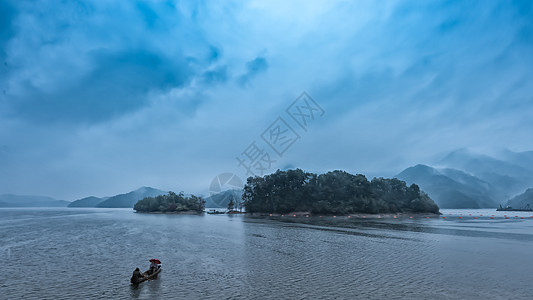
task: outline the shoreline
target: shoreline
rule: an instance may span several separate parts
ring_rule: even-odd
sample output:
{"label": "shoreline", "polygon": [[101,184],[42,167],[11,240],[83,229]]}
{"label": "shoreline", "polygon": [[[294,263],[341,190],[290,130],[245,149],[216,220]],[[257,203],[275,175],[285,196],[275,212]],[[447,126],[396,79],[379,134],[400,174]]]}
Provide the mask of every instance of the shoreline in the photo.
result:
{"label": "shoreline", "polygon": [[353,218],[367,219],[390,218],[416,218],[424,217],[429,218],[434,217],[438,217],[442,215],[442,213],[434,213],[426,212],[422,213],[418,212],[384,213],[373,214],[371,213],[358,213],[337,215],[333,214],[314,214],[310,212],[291,212],[283,214],[279,213],[248,213],[252,216],[271,217],[314,217]]}
{"label": "shoreline", "polygon": [[[229,215],[237,214],[240,215],[247,215],[255,217],[294,217],[307,218],[312,217],[343,218],[366,219],[395,218],[423,218],[421,217],[429,218],[440,217],[443,213],[431,213],[427,212],[423,213],[417,212],[385,213],[371,214],[373,213],[365,213],[341,214],[337,215],[333,214],[316,214],[309,212],[301,212],[278,213],[263,213],[265,212],[257,213],[239,212],[223,213]],[[134,213],[145,214],[154,214],[185,215],[197,215],[210,214],[206,211],[201,212],[195,211],[169,212],[142,212],[134,211]]]}
{"label": "shoreline", "polygon": [[193,211],[189,211],[171,212],[162,212],[160,211],[150,212],[134,211],[134,213],[147,214],[168,214],[187,215],[198,215],[203,214],[206,212]]}

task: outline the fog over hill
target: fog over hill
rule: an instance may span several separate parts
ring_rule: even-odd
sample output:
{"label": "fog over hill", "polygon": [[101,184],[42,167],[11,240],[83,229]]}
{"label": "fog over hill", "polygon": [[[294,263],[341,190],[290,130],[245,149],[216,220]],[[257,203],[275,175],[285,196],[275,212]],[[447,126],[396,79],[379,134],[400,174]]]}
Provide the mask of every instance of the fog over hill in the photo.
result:
{"label": "fog over hill", "polygon": [[100,203],[104,201],[110,197],[105,197],[101,198],[93,196],[89,196],[81,199],[76,200],[72,202],[67,206],[70,207],[95,207]]}
{"label": "fog over hill", "polygon": [[80,199],[72,202],[68,207],[86,207],[109,208],[133,208],[136,202],[146,197],[152,197],[168,193],[167,192],[149,187],[142,187],[138,189],[130,192],[109,197],[102,197],[102,198],[91,196]]}
{"label": "fog over hill", "polygon": [[242,200],[241,199],[243,194],[242,190],[231,189],[229,190],[223,191],[205,198],[204,200],[206,201],[205,206],[207,208],[227,208],[230,201],[232,198],[234,202]]}
{"label": "fog over hill", "polygon": [[449,169],[440,170],[424,165],[416,165],[416,166],[408,168],[395,177],[405,181],[409,184],[415,183],[435,201],[440,208],[473,208],[492,207],[496,205],[497,201],[491,192],[495,191],[489,184],[473,176],[467,174],[459,170]]}
{"label": "fog over hill", "polygon": [[70,202],[62,200],[58,200],[53,198],[44,196],[26,195],[2,194],[4,195],[0,195],[0,207],[66,207]]}
{"label": "fog over hill", "polygon": [[441,208],[490,208],[506,202],[510,198],[523,192],[528,188],[533,187],[533,151],[513,152],[509,150],[502,151],[493,157],[488,155],[476,153],[465,148],[452,152],[436,162],[433,166],[417,165],[406,169],[396,176],[409,183],[416,183],[433,198]]}
{"label": "fog over hill", "polygon": [[506,205],[509,205],[514,208],[524,208],[528,205],[533,208],[533,188],[530,188],[523,193],[514,197],[507,202]]}
{"label": "fog over hill", "polygon": [[107,199],[97,204],[96,207],[101,208],[133,208],[136,202],[146,197],[154,197],[160,195],[166,194],[168,192],[148,187],[143,187],[131,192],[110,197]]}
{"label": "fog over hill", "polygon": [[509,196],[515,195],[524,191],[525,189],[533,186],[533,166],[530,162],[527,152],[517,153],[509,151],[500,159],[470,151],[466,149],[462,149],[450,153],[446,157],[435,164],[438,167],[445,167],[459,169],[479,178],[491,184],[495,187],[503,191]]}
{"label": "fog over hill", "polygon": [[[503,150],[492,155],[480,154],[467,149],[460,149],[447,154],[430,165],[420,164],[407,168],[395,176],[409,184],[416,183],[442,208],[491,208],[507,204],[517,207],[523,206],[528,203],[532,203],[530,196],[532,192],[526,189],[533,188],[533,151],[515,152],[508,150]],[[132,208],[136,202],[146,197],[154,197],[168,192],[148,187],[142,187],[134,191],[109,197],[100,197],[90,196],[72,202],[64,201],[42,196],[24,196],[9,194],[0,195],[0,207],[24,207],[39,206],[60,207],[64,206],[75,207],[126,208]],[[205,198],[207,208],[226,208],[231,197],[242,197],[242,191],[228,190]]]}

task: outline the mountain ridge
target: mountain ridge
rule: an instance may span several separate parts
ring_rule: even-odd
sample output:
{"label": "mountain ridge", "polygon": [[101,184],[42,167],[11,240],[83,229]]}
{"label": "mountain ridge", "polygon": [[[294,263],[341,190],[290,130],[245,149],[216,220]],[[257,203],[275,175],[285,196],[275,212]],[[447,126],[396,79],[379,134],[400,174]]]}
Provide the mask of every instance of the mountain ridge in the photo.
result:
{"label": "mountain ridge", "polygon": [[524,208],[526,205],[533,206],[533,188],[529,188],[523,193],[516,196],[512,198],[507,201],[507,205],[509,205],[514,208]]}
{"label": "mountain ridge", "polygon": [[441,208],[483,208],[496,207],[514,196],[520,195],[528,188],[533,187],[533,151],[515,152],[508,150],[501,151],[497,157],[477,153],[464,148],[453,151],[442,157],[431,166],[419,164],[405,169],[395,176],[409,183],[416,183],[431,196]]}
{"label": "mountain ridge", "polygon": [[126,193],[113,196],[98,203],[95,207],[98,208],[133,208],[138,201],[143,199],[147,197],[153,197],[161,195],[168,193],[167,192],[153,188],[144,186],[136,190]]}
{"label": "mountain ridge", "polygon": [[81,207],[79,208],[86,207],[84,208],[91,207],[95,207],[100,203],[108,199],[110,197],[103,197],[101,198],[93,196],[89,196],[81,199],[76,200],[72,202],[67,206],[70,207]]}
{"label": "mountain ridge", "polygon": [[44,196],[28,195],[4,194],[0,195],[0,207],[65,207],[71,202],[63,200],[58,200],[51,197]]}
{"label": "mountain ridge", "polygon": [[[453,170],[456,175],[459,174],[463,182],[460,182],[444,174],[440,170],[426,165],[419,164],[408,168],[394,177],[404,181],[409,184],[415,183],[431,197],[437,204],[441,208],[479,208],[495,206],[496,202],[490,197],[486,191],[475,184],[476,180],[469,175],[459,170]],[[453,169],[446,169],[446,173],[450,175]],[[470,179],[470,184],[464,184],[466,178]],[[485,198],[481,202],[480,198]]]}

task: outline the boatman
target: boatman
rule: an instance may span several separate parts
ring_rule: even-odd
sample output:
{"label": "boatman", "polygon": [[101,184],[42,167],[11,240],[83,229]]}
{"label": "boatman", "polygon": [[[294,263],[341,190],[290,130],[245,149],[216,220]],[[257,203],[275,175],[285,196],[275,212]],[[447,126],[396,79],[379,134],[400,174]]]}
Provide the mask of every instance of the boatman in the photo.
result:
{"label": "boatman", "polygon": [[146,273],[149,275],[153,274],[153,273],[161,266],[157,265],[161,263],[161,261],[157,259],[150,259],[150,265],[149,269]]}
{"label": "boatman", "polygon": [[137,267],[134,271],[132,276],[130,280],[132,284],[138,284],[140,279],[145,277],[144,276],[142,273],[141,273],[139,268]]}

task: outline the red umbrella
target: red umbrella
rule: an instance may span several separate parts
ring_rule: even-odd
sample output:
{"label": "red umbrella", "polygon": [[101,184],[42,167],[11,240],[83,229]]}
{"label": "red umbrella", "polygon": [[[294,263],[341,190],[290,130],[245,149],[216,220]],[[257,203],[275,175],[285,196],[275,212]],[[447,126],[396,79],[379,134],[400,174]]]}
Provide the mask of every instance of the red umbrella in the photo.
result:
{"label": "red umbrella", "polygon": [[161,261],[157,259],[151,259],[148,261],[153,262],[155,262],[157,264],[161,264]]}

